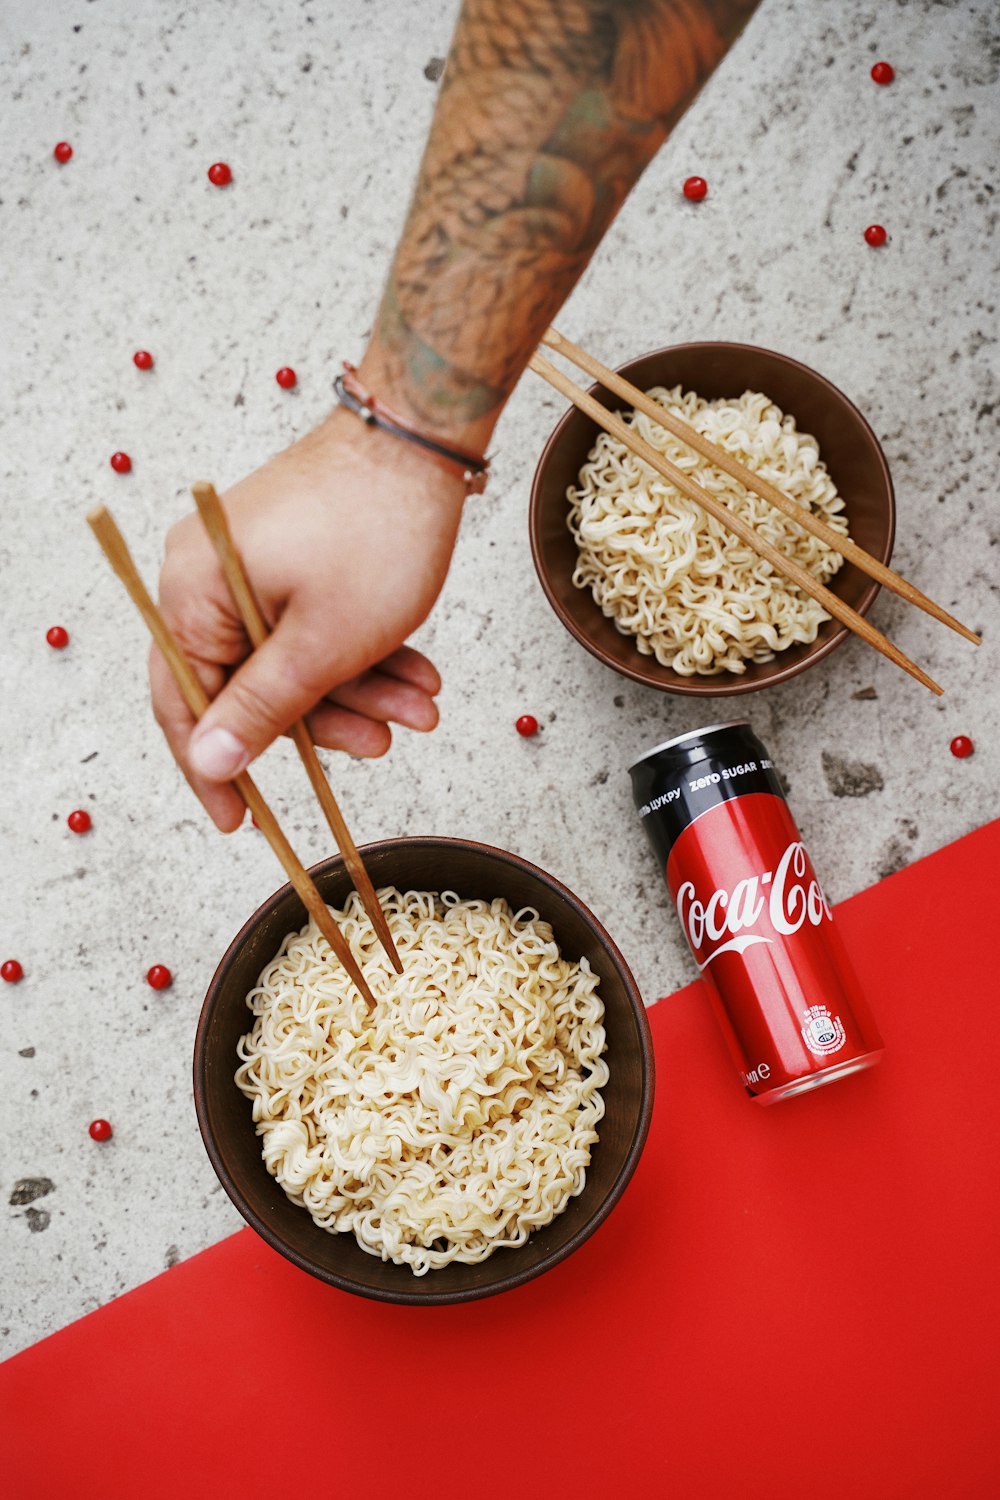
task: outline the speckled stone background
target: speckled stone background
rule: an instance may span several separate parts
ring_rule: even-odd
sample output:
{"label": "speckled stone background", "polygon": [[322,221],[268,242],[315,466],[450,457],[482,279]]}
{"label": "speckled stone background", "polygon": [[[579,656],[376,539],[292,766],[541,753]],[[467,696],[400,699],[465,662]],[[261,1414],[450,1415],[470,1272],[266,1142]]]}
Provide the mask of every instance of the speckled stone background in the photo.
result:
{"label": "speckled stone background", "polygon": [[[250,827],[223,841],[196,807],[154,729],[146,703],[143,630],[82,522],[90,504],[110,502],[151,580],[166,527],[188,508],[186,485],[198,476],[228,485],[325,413],[337,359],[360,354],[417,163],[456,9],[440,0],[263,0],[182,6],[138,0],[6,0],[0,19],[3,466],[2,955],[20,958],[27,977],[0,993],[1,1352],[10,1354],[239,1227],[202,1150],[191,1099],[190,1058],[197,1013],[214,964],[243,920],[279,881],[273,855]],[[981,652],[884,596],[873,619],[949,687],[940,703],[853,640],[810,675],[707,716],[747,712],[789,781],[792,805],[832,898],[841,899],[996,816],[1000,750],[995,619],[1000,508],[997,501],[997,128],[1000,28],[990,3],[768,0],[645,176],[559,321],[612,364],[656,344],[710,336],[760,342],[812,363],[860,404],[885,445],[900,502],[896,564],[987,636]],[[335,783],[358,840],[411,831],[467,835],[509,847],[550,869],[588,900],[617,937],[650,1002],[693,975],[631,806],[625,766],[643,747],[707,721],[705,711],[618,679],[581,651],[551,615],[533,575],[525,527],[530,473],[559,404],[528,376],[497,432],[495,474],[487,497],[470,503],[452,574],[422,643],[443,669],[442,726],[431,739],[403,734],[384,763],[335,763]],[[261,780],[307,860],[329,848],[290,750],[281,746],[260,767]],[[687,205],[678,184],[694,170],[709,178],[710,198]],[[174,969],[174,987],[157,995],[142,978],[153,961]],[[219,157],[235,172],[229,191],[210,188],[204,172]],[[527,743],[511,727],[520,712],[536,712],[545,730]],[[77,805],[92,811],[92,834],[74,837],[64,818]],[[86,1125],[99,1114],[114,1121],[114,1141],[95,1146]],[[875,87],[867,70],[880,57],[898,69],[892,87]],[[885,223],[892,241],[875,253],[861,239],[869,222]],[[960,763],[947,750],[957,731],[975,738],[976,755]],[[272,372],[287,361],[300,372],[297,392],[280,392]],[[45,629],[58,621],[73,635],[64,653],[46,647]],[[137,346],[155,352],[155,372],[140,376],[130,361]],[[107,467],[117,447],[135,459],[127,479]],[[76,155],[58,168],[51,147],[65,137]],[[663,1059],[662,1086],[684,1059]]]}

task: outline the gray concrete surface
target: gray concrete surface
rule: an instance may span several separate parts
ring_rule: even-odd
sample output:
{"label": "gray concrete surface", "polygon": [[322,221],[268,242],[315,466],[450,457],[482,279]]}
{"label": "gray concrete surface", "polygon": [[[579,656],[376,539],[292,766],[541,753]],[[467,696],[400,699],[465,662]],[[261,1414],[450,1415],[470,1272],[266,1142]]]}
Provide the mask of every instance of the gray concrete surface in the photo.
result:
{"label": "gray concrete surface", "polygon": [[[210,828],[174,769],[147,713],[142,629],[82,522],[98,498],[112,503],[150,580],[166,527],[187,508],[186,485],[199,476],[227,485],[324,414],[338,358],[360,353],[436,97],[426,65],[447,51],[454,3],[263,0],[182,7],[145,0],[7,0],[2,16],[0,238],[3,262],[3,589],[2,953],[24,963],[24,982],[2,987],[0,1352],[10,1354],[239,1227],[200,1146],[188,1081],[195,1020],[213,966],[244,918],[280,882],[272,855],[249,827],[226,842]],[[883,441],[899,492],[898,566],[988,636],[981,652],[884,596],[873,618],[949,687],[940,703],[853,640],[812,674],[741,703],[789,779],[792,805],[832,897],[843,898],[994,817],[999,760],[995,630],[997,575],[996,115],[1000,38],[985,3],[768,0],[643,180],[560,320],[565,330],[613,362],[657,344],[712,335],[758,342],[811,362],[859,403]],[[470,503],[453,571],[422,645],[441,664],[443,724],[431,739],[403,734],[384,763],[335,763],[335,783],[358,840],[418,831],[464,835],[508,846],[549,868],[590,902],[618,939],[650,1002],[693,975],[631,807],[624,768],[639,749],[705,721],[704,711],[622,681],[581,652],[551,614],[532,573],[525,524],[529,476],[559,404],[529,376],[515,395],[498,435],[490,493]],[[316,860],[329,844],[286,746],[268,756],[259,773],[302,855]],[[711,182],[707,202],[688,206],[678,183],[695,170]],[[174,988],[157,995],[142,980],[153,961],[174,969]],[[233,189],[213,191],[204,171],[218,157],[233,165]],[[545,732],[525,743],[511,727],[521,711],[539,715]],[[64,825],[76,805],[92,810],[93,833],[78,839]],[[872,253],[860,236],[872,220],[891,230],[890,246]],[[867,69],[882,56],[898,69],[891,88],[873,86]],[[19,1179],[49,1179],[44,1196],[11,1204]],[[115,1123],[110,1145],[91,1143],[87,1122],[103,1114]],[[300,372],[298,392],[281,393],[272,372],[287,361]],[[957,731],[975,738],[975,756],[960,764],[947,751]],[[43,635],[57,621],[73,634],[68,651],[52,653]],[[106,462],[117,447],[134,456],[134,473],[119,479]],[[130,358],[140,345],[156,353],[156,371],[140,377]],[[77,152],[62,170],[50,158],[61,137]],[[662,1059],[662,1085],[685,1060]]]}

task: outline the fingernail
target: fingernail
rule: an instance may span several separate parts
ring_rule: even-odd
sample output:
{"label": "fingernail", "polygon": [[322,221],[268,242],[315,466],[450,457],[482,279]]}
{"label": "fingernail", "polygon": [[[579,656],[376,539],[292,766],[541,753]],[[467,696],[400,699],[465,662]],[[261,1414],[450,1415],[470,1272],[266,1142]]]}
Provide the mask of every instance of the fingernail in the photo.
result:
{"label": "fingernail", "polygon": [[199,735],[197,729],[192,737],[190,749],[191,764],[195,772],[208,780],[219,781],[233,778],[246,768],[250,758],[247,749],[239,739],[224,727],[214,727]]}
{"label": "fingernail", "polygon": [[407,727],[419,732],[428,732],[434,729],[439,721],[439,715],[436,705],[432,702],[425,702],[416,710],[411,712],[408,718],[403,721]]}
{"label": "fingernail", "polygon": [[421,693],[406,696],[393,717],[395,722],[404,727],[420,732],[426,732],[436,727],[439,719],[439,711],[433,700]]}

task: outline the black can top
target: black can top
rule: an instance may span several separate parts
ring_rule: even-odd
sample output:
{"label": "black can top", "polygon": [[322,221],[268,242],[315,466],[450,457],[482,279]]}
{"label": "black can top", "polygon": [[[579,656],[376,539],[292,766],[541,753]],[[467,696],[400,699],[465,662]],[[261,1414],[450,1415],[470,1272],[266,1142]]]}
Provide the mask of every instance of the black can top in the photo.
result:
{"label": "black can top", "polygon": [[746,720],[708,726],[660,744],[644,754],[629,767],[636,807],[657,857],[663,865],[679,835],[703,813],[725,801],[758,792],[784,797],[771,760]]}
{"label": "black can top", "polygon": [[690,731],[652,747],[631,764],[628,769],[630,774],[643,762],[668,752],[675,752],[671,756],[671,761],[677,756],[676,764],[693,764],[695,760],[704,758],[706,748],[703,742],[711,736],[715,736],[732,729],[745,727],[749,729],[749,720],[735,720],[713,725]]}

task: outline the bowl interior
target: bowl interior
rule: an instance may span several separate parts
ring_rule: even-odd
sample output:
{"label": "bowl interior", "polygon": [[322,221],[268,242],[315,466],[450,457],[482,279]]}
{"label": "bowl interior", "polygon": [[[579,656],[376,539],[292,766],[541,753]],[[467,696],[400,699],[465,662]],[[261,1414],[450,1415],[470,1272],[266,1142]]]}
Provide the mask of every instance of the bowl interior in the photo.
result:
{"label": "bowl interior", "polygon": [[[599,977],[604,1006],[610,1079],[603,1092],[606,1109],[583,1193],[571,1201],[565,1212],[516,1250],[500,1250],[478,1265],[453,1264],[418,1278],[407,1267],[383,1262],[363,1252],[351,1234],[332,1234],[315,1226],[307,1211],[291,1203],[264,1167],[248,1101],[235,1086],[236,1046],[251,1022],[244,999],[288,932],[305,925],[305,909],[289,886],[279,891],[252,917],[227,951],[209,987],[198,1030],[194,1072],[196,1108],[207,1151],[227,1192],[248,1222],[272,1245],[302,1269],[345,1289],[383,1300],[429,1304],[467,1300],[505,1290],[539,1274],[581,1244],[610,1211],[632,1173],[644,1143],[652,1107],[653,1067],[648,1025],[636,986],[617,948],[581,902],[544,872],[501,850],[444,838],[414,838],[369,845],[362,853],[375,886],[394,885],[402,889],[450,889],[467,898],[505,897],[514,909],[531,905],[551,924],[562,953],[570,959],[586,956]],[[351,888],[339,857],[316,866],[311,873],[326,901],[340,906]]]}
{"label": "bowl interior", "polygon": [[[620,367],[620,372],[641,389],[680,384],[707,399],[739,396],[748,388],[765,392],[781,409],[794,415],[799,430],[813,434],[845,505],[852,539],[882,562],[890,562],[895,521],[892,481],[877,438],[857,408],[835,387],[816,372],[786,356],[752,346],[729,343],[692,343],[652,352]],[[600,429],[587,417],[572,407],[553,431],[539,461],[532,488],[530,518],[532,552],[542,588],[563,624],[593,655],[624,675],[664,691],[709,696],[743,693],[785,679],[829,653],[849,632],[834,619],[823,623],[814,642],[790,646],[769,663],[748,664],[745,674],[687,678],[639,653],[631,637],[620,634],[586,590],[574,587],[572,577],[577,557],[576,543],[567,527],[567,489],[574,484]],[[853,564],[845,564],[828,586],[862,615],[868,610],[879,586]],[[591,391],[608,409],[623,409],[624,401],[597,384]]]}

